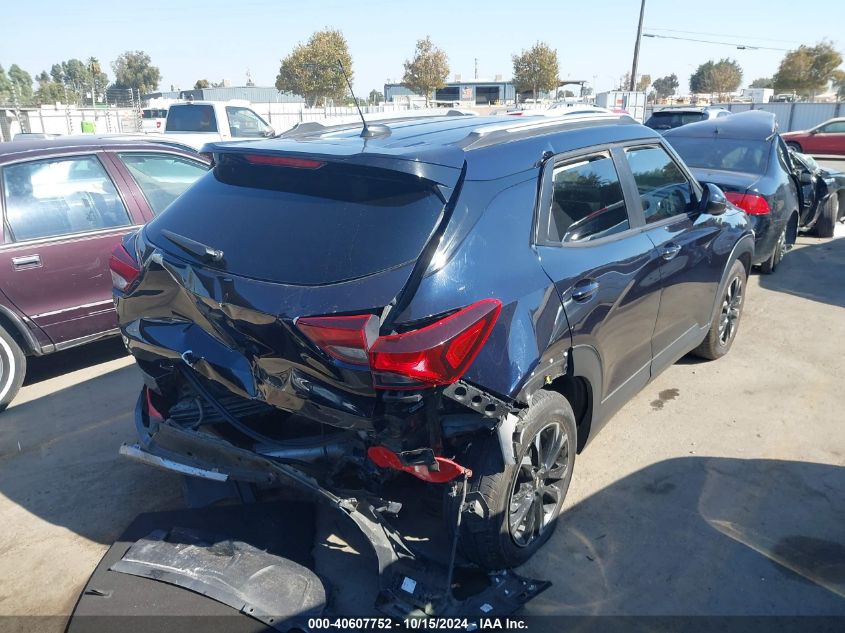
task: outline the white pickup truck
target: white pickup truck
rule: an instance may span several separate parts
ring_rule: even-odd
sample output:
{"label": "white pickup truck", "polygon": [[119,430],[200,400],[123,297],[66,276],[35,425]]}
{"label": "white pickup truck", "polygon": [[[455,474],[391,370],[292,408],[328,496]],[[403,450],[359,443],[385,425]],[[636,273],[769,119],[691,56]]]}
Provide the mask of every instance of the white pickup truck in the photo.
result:
{"label": "white pickup truck", "polygon": [[199,149],[206,143],[211,142],[255,138],[270,137],[275,134],[273,128],[248,106],[248,102],[188,101],[170,104],[164,127],[164,135],[174,140]]}

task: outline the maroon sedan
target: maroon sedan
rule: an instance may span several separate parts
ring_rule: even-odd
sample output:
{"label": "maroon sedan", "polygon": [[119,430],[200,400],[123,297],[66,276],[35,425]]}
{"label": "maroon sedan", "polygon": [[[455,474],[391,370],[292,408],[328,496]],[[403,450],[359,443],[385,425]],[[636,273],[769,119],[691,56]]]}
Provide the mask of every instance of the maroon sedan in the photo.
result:
{"label": "maroon sedan", "polygon": [[44,355],[118,333],[111,292],[112,284],[108,263],[112,248],[127,234],[154,217],[209,169],[207,162],[189,147],[163,141],[138,138],[67,137],[47,140],[32,140],[0,144],[0,186],[3,220],[0,226],[0,412],[12,401],[24,379],[27,355]]}
{"label": "maroon sedan", "polygon": [[807,131],[799,131],[784,133],[780,135],[790,148],[802,153],[813,155],[845,155],[845,116],[828,120]]}

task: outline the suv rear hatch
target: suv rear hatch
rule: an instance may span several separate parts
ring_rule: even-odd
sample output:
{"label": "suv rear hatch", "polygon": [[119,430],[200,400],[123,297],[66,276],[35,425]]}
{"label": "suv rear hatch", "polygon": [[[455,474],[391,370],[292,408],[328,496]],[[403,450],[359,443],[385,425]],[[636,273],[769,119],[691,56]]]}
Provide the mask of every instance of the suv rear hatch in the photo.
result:
{"label": "suv rear hatch", "polygon": [[441,232],[447,221],[447,198],[459,181],[460,169],[433,166],[439,181],[427,179],[425,166],[391,158],[394,169],[297,155],[236,151],[215,155],[216,167],[137,235],[134,251],[143,273],[127,293],[117,292],[118,316],[130,349],[147,372],[155,376],[156,368],[184,361],[202,376],[236,394],[344,428],[364,427],[372,414],[375,393],[369,368],[334,360],[315,346],[295,323],[301,317],[335,315],[376,315],[374,322],[405,288],[428,242]]}

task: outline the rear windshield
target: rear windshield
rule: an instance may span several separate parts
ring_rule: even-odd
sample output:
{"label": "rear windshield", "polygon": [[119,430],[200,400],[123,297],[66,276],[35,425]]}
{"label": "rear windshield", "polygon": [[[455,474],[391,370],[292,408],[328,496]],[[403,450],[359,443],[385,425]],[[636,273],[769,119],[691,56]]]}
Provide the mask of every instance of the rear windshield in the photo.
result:
{"label": "rear windshield", "polygon": [[755,140],[722,138],[698,138],[672,135],[666,138],[683,159],[686,164],[693,168],[712,169],[750,173],[758,175],[763,175],[767,171],[770,147],[768,142]]}
{"label": "rear windshield", "polygon": [[165,131],[182,132],[217,132],[217,123],[212,105],[198,104],[183,105],[171,106],[167,115]]}
{"label": "rear windshield", "polygon": [[645,125],[653,129],[659,130],[664,129],[671,129],[682,126],[687,124],[701,121],[707,118],[706,114],[699,112],[656,112],[646,121]]}
{"label": "rear windshield", "polygon": [[243,159],[223,156],[213,169],[148,225],[145,235],[158,246],[189,259],[193,256],[182,252],[160,233],[164,229],[224,252],[223,262],[205,261],[204,265],[248,277],[298,285],[321,285],[365,276],[416,260],[439,220],[443,205],[441,198],[417,178],[390,171],[328,163],[316,169],[309,169],[247,164]]}

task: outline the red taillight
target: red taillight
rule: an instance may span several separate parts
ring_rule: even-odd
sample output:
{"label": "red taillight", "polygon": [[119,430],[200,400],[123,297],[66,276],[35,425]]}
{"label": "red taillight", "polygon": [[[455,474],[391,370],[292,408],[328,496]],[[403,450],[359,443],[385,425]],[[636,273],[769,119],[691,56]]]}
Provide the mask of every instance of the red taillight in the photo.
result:
{"label": "red taillight", "polygon": [[157,129],[161,128],[161,121],[156,121],[156,127]]}
{"label": "red taillight", "polygon": [[368,346],[377,335],[378,319],[372,315],[358,315],[354,316],[315,317],[298,318],[295,325],[316,345],[331,356],[339,360],[356,365],[368,365]]}
{"label": "red taillight", "polygon": [[332,357],[348,363],[370,367],[376,388],[406,390],[454,383],[466,372],[488,338],[501,310],[501,302],[495,299],[484,299],[425,327],[399,334],[376,337],[378,320],[374,315],[300,318],[296,322],[297,327],[314,343]]}
{"label": "red taillight", "polygon": [[742,209],[749,215],[764,215],[770,213],[770,208],[768,203],[764,197],[753,194],[747,194],[732,192],[726,192],[725,196],[731,203]]}
{"label": "red taillight", "polygon": [[113,250],[109,262],[109,267],[114,288],[122,292],[126,292],[140,276],[140,269],[135,259],[131,256],[122,243],[118,243]]}
{"label": "red taillight", "polygon": [[243,157],[250,163],[260,165],[288,167],[306,169],[317,169],[325,165],[325,163],[317,160],[297,158],[284,156],[279,156],[255,154],[248,154]]}

